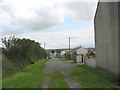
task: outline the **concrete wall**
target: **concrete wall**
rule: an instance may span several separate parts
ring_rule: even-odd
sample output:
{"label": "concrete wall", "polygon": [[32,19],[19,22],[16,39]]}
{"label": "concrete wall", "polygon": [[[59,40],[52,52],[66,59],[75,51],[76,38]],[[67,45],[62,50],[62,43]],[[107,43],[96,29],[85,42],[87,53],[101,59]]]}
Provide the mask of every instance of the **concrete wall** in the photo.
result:
{"label": "concrete wall", "polygon": [[99,2],[98,5],[94,21],[95,29],[95,37],[96,53],[96,64],[97,66],[108,70],[116,74],[117,76],[118,72],[118,55],[119,57],[118,52],[118,37],[120,34],[118,36],[118,3],[116,2]]}
{"label": "concrete wall", "polygon": [[88,58],[90,59],[85,59],[84,64],[89,65],[87,66],[94,67],[95,69],[96,65],[96,61],[95,58]]}
{"label": "concrete wall", "polygon": [[118,21],[118,37],[119,35],[118,40],[118,48],[119,46],[118,51],[119,51],[118,54],[119,58],[118,56],[118,74],[119,78],[118,76],[119,80],[120,83],[120,1],[118,5],[118,12],[119,10],[118,14],[118,18],[119,16]]}

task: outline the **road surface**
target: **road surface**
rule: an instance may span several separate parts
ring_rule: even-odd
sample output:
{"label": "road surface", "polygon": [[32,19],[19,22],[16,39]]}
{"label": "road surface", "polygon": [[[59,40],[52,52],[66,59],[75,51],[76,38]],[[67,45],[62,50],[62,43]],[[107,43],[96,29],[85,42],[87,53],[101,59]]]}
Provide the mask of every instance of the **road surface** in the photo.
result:
{"label": "road surface", "polygon": [[[58,71],[62,73],[64,75],[65,79],[65,80],[68,84],[70,88],[80,88],[80,85],[75,81],[69,77],[68,72],[77,65],[75,64],[74,64],[62,61],[55,59],[57,58],[53,58],[51,59],[47,62],[46,63],[45,68],[44,72],[45,70],[45,74],[47,74],[53,71]],[[49,77],[48,79],[46,79],[44,83],[43,88],[50,88],[48,87],[50,79]]]}

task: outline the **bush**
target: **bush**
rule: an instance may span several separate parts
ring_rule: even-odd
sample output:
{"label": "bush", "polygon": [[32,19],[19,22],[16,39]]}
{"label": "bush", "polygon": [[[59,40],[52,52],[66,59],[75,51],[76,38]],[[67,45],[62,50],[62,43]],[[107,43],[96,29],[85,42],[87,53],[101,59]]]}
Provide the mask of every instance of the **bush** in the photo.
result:
{"label": "bush", "polygon": [[71,60],[71,55],[68,53],[66,53],[65,56],[66,59]]}
{"label": "bush", "polygon": [[[34,64],[36,61],[41,59],[45,57],[46,53],[46,52],[40,45],[40,43],[36,42],[33,40],[22,38],[24,39],[16,38],[14,36],[12,37],[7,38],[9,39],[4,38],[3,37],[2,42],[4,46],[2,49],[2,52],[5,57],[9,60],[9,63],[13,63],[9,65],[11,65],[21,69],[22,71],[22,68],[26,65],[32,63],[30,64]],[[3,64],[5,64],[4,62]]]}
{"label": "bush", "polygon": [[86,56],[88,57],[92,56],[95,57],[95,53],[93,52],[89,52],[91,53],[87,53]]}

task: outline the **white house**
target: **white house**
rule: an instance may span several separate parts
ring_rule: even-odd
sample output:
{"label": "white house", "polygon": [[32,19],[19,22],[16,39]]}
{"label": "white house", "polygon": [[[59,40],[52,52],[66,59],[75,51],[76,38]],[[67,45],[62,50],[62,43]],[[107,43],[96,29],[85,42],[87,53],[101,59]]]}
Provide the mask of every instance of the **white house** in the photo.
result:
{"label": "white house", "polygon": [[60,55],[63,56],[66,54],[66,51],[61,51]]}
{"label": "white house", "polygon": [[87,54],[88,50],[82,47],[81,47],[76,50],[77,58],[76,57],[77,61],[76,59],[77,62],[82,63],[84,62],[84,56]]}
{"label": "white house", "polygon": [[57,54],[57,53],[55,51],[53,54],[55,58]]}

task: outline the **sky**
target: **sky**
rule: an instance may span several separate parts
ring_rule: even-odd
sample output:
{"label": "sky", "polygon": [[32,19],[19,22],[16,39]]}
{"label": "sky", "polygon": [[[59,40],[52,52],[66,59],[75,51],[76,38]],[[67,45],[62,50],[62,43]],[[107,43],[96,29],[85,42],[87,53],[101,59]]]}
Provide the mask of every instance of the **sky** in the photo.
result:
{"label": "sky", "polygon": [[[21,38],[27,38],[37,41],[35,42],[40,42],[42,47],[44,47],[44,42],[45,44],[45,48],[48,49],[67,48],[68,48],[69,44],[69,36],[71,39],[71,44],[70,42],[71,48],[74,48],[81,45],[82,46],[86,48],[93,47],[95,47],[94,36],[94,17],[96,10],[97,4],[97,0],[0,0],[0,26],[1,24],[0,32],[1,34],[0,39],[4,37],[8,37],[13,36]],[[0,40],[0,44],[2,44],[1,42]]]}

